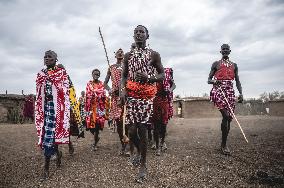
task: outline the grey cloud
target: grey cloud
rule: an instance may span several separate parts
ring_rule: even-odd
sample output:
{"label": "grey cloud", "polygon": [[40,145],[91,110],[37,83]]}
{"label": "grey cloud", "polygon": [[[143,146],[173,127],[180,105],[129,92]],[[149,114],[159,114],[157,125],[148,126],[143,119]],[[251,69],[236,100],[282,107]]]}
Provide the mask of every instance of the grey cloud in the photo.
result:
{"label": "grey cloud", "polygon": [[[1,67],[0,74],[0,92],[9,91],[19,93],[23,89],[28,92],[35,92],[35,75],[42,68],[44,51],[51,49],[58,53],[60,63],[64,64],[77,90],[83,90],[87,81],[91,79],[90,72],[95,67],[100,69],[102,73],[101,80],[104,80],[107,68],[106,60],[98,30],[99,25],[102,29],[111,63],[115,61],[113,52],[120,48],[127,52],[133,40],[133,30],[137,24],[142,24],[148,27],[150,34],[149,44],[151,48],[159,52],[165,67],[173,67],[175,79],[177,86],[176,94],[198,95],[210,91],[210,86],[206,83],[212,62],[221,58],[219,51],[221,43],[229,43],[232,48],[231,59],[239,65],[241,79],[244,89],[244,93],[248,96],[256,96],[261,92],[275,89],[282,90],[284,80],[283,71],[284,25],[284,5],[282,1],[266,0],[244,1],[206,1],[198,3],[194,1],[182,1],[178,4],[170,0],[161,2],[141,1],[128,1],[122,4],[118,1],[92,1],[88,0],[72,1],[64,0],[55,2],[47,0],[38,1],[34,0],[13,0],[0,2],[0,52],[1,58],[0,63]],[[146,11],[157,9],[158,6],[160,11]],[[196,11],[196,15],[189,14]],[[272,78],[277,74],[277,79]],[[202,10],[195,11],[201,7]]]}

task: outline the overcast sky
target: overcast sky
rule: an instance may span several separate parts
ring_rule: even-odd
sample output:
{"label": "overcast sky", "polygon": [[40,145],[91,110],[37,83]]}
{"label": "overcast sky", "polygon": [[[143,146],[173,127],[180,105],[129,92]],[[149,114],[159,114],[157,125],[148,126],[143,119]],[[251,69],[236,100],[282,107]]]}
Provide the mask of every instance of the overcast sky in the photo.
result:
{"label": "overcast sky", "polygon": [[207,84],[208,75],[213,62],[220,59],[220,46],[224,43],[230,44],[232,52],[230,57],[232,61],[238,64],[240,78],[243,88],[244,97],[258,97],[260,93],[266,91],[270,92],[275,90],[284,91],[284,1],[270,0],[237,0],[233,1],[203,0],[196,1],[184,0],[161,0],[157,1],[149,0],[78,0],[74,1],[68,0],[0,0],[0,93],[22,93],[35,93],[35,83],[36,75],[43,67],[43,60],[44,52],[50,49],[57,52],[59,61],[65,66],[74,84],[78,94],[85,88],[87,81],[91,79],[91,72],[95,67],[101,70],[101,80],[104,80],[107,69],[107,64],[98,29],[101,26],[111,63],[115,63],[114,52],[119,48],[128,51],[133,40],[133,29],[140,24],[145,25],[149,31],[150,37],[148,41],[149,47],[160,53],[164,67],[172,67],[174,71],[174,77],[177,87],[174,93],[183,96],[199,96],[210,91],[211,86]]}

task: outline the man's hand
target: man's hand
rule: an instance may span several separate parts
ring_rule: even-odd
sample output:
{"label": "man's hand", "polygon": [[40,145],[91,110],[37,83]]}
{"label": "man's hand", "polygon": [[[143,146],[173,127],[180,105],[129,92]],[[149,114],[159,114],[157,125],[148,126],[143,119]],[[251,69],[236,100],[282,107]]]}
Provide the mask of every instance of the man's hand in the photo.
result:
{"label": "man's hand", "polygon": [[140,72],[136,72],[135,79],[137,81],[147,82],[148,78],[148,75],[145,74]]}
{"label": "man's hand", "polygon": [[167,90],[163,90],[162,93],[162,95],[166,96],[167,95],[171,92]]}
{"label": "man's hand", "polygon": [[119,96],[119,90],[115,90],[112,94],[116,95],[114,96]]}
{"label": "man's hand", "polygon": [[241,93],[238,97],[238,103],[242,103],[243,101],[243,95]]}
{"label": "man's hand", "polygon": [[120,100],[118,102],[119,107],[120,106],[124,106],[126,101],[126,92],[124,88],[120,93],[119,98],[120,96]]}
{"label": "man's hand", "polygon": [[220,86],[222,82],[219,80],[214,80],[213,83],[215,85]]}

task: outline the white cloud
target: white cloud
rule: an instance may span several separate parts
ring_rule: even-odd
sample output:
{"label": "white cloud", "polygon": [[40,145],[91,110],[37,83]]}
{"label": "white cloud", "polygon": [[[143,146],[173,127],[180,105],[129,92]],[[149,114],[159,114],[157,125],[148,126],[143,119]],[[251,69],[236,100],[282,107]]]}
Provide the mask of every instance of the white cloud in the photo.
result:
{"label": "white cloud", "polygon": [[220,58],[219,48],[222,43],[230,43],[232,50],[231,59],[238,64],[240,77],[244,88],[244,94],[249,97],[258,96],[262,91],[283,90],[283,63],[284,55],[282,51],[284,42],[284,4],[279,1],[258,0],[250,1],[215,1],[209,0],[195,1],[183,0],[179,1],[167,0],[158,1],[142,0],[133,1],[129,0],[117,1],[113,0],[99,1],[88,0],[72,1],[64,0],[60,1],[44,0],[13,0],[0,2],[0,67],[0,93],[4,93],[6,89],[11,93],[21,93],[22,88],[27,93],[35,92],[35,75],[43,67],[43,55],[45,51],[51,49],[57,52],[60,63],[64,64],[74,84],[78,91],[83,90],[87,81],[91,78],[90,74],[93,68],[100,68],[102,75],[100,79],[104,80],[107,68],[105,56],[97,28],[101,25],[111,63],[115,61],[113,52],[120,48],[127,52],[133,40],[133,30],[136,25],[142,24],[148,27],[150,35],[149,43],[151,48],[159,52],[165,67],[170,66],[174,68],[175,81],[177,85],[176,94],[187,95],[200,95],[210,90],[210,86],[206,83],[210,68],[212,63]]}

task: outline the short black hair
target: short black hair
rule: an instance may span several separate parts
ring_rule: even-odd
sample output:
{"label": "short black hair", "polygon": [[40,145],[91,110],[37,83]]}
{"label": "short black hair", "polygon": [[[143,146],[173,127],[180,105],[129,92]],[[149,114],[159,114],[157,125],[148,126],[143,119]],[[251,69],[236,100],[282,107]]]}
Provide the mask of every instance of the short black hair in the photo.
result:
{"label": "short black hair", "polygon": [[95,68],[92,72],[92,74],[96,71],[100,73],[100,70],[96,68],[96,70]]}
{"label": "short black hair", "polygon": [[230,46],[228,44],[224,44],[221,46],[221,51],[223,48],[227,48],[230,49]]}

